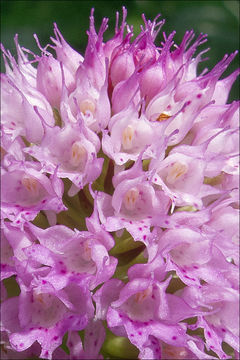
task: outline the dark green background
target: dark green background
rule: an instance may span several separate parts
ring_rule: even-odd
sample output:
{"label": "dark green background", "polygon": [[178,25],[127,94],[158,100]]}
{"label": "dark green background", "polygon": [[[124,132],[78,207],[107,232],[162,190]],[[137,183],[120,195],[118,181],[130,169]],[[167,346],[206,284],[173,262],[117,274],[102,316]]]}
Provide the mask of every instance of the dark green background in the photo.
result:
{"label": "dark green background", "polygon": [[[162,29],[168,34],[173,30],[177,31],[175,42],[179,44],[186,30],[194,29],[197,35],[201,32],[209,34],[209,40],[207,44],[202,45],[201,49],[212,47],[207,55],[210,59],[200,66],[211,69],[226,53],[230,53],[239,48],[239,2],[235,0],[217,1],[184,1],[180,0],[172,1],[157,0],[153,1],[140,0],[118,1],[64,1],[14,0],[1,0],[1,42],[15,54],[13,38],[15,33],[19,33],[19,41],[21,45],[35,52],[40,53],[32,36],[34,32],[39,36],[40,42],[43,46],[49,42],[49,37],[53,35],[53,21],[57,22],[60,30],[69,43],[83,54],[87,41],[86,29],[88,30],[90,9],[95,7],[95,18],[97,30],[100,25],[102,17],[109,17],[109,28],[105,34],[105,41],[114,34],[115,14],[117,10],[121,13],[121,8],[123,4],[128,10],[127,22],[134,25],[135,33],[138,33],[139,26],[142,22],[140,14],[145,13],[146,17],[152,19],[160,12],[166,21]],[[238,55],[224,75],[228,74],[238,67],[239,60]],[[230,100],[239,98],[238,84],[235,83]],[[161,33],[156,43],[160,42],[162,38]],[[4,71],[3,65],[0,71]]]}

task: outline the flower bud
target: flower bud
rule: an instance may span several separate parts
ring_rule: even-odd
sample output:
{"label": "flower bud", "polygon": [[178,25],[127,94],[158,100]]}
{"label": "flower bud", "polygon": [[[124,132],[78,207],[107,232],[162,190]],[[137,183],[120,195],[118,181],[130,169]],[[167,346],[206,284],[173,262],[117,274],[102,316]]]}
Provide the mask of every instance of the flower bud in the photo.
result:
{"label": "flower bud", "polygon": [[147,96],[148,100],[150,100],[163,88],[166,83],[166,81],[164,77],[163,70],[162,66],[158,64],[155,64],[150,67],[149,67],[144,71],[142,73],[140,77],[139,84],[140,82],[140,89],[142,96]]}
{"label": "flower bud", "polygon": [[[39,62],[37,70],[37,88],[46,98],[53,108],[54,107],[59,108],[62,92],[62,75],[60,63],[55,59],[51,56],[42,56]],[[72,90],[74,86],[74,80],[72,74],[66,68],[62,68],[64,69],[64,76],[66,85],[69,90]]]}
{"label": "flower bud", "polygon": [[142,71],[139,81],[140,87],[140,89],[142,96],[147,96],[147,101],[149,101],[163,89],[172,78],[174,74],[174,70],[172,64],[168,58],[167,64],[165,64],[165,66],[163,61],[159,61]]}
{"label": "flower bud", "polygon": [[132,54],[126,51],[121,54],[117,55],[113,60],[111,66],[110,72],[110,76],[112,83],[114,87],[121,81],[125,80],[130,77],[133,73],[135,69],[135,66]]}

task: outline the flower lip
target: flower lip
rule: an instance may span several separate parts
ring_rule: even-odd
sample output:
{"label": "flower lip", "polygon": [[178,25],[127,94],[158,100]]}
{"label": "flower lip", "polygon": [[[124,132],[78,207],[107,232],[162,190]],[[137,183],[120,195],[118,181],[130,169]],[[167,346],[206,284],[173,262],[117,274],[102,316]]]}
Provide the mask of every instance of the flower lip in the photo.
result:
{"label": "flower lip", "polygon": [[26,175],[24,175],[21,181],[22,184],[27,191],[33,196],[38,197],[39,193],[39,185],[38,181],[34,178]]}
{"label": "flower lip", "polygon": [[71,148],[71,152],[69,161],[71,165],[75,168],[79,168],[79,170],[84,170],[87,160],[88,154],[86,148],[82,145],[80,141],[75,141],[72,146]]}
{"label": "flower lip", "polygon": [[149,287],[142,291],[141,291],[134,295],[135,300],[137,303],[141,303],[148,299],[148,298],[152,293],[152,286],[149,286]]}
{"label": "flower lip", "polygon": [[154,318],[157,313],[158,304],[160,300],[157,287],[148,279],[139,278],[131,281],[126,288],[121,291],[119,300],[112,303],[112,306],[119,308],[119,310],[124,312],[130,319],[134,320],[143,321],[147,321]]}
{"label": "flower lip", "polygon": [[50,327],[56,324],[56,323],[62,316],[66,311],[66,307],[58,297],[57,294],[50,293],[40,292],[39,293],[37,289],[33,289],[33,290],[30,302],[32,319],[31,320],[33,325],[40,325],[44,327]]}
{"label": "flower lip", "polygon": [[90,112],[94,115],[96,110],[96,106],[94,102],[90,99],[86,99],[82,101],[81,102],[79,106],[81,112],[85,115],[87,115],[88,112]]}
{"label": "flower lip", "polygon": [[172,185],[176,182],[183,179],[181,178],[187,173],[188,169],[188,165],[177,161],[173,165],[169,167],[168,173],[166,179],[167,182]]}
{"label": "flower lip", "polygon": [[82,255],[84,259],[88,261],[92,260],[92,256],[91,245],[90,246],[91,241],[89,239],[87,240],[83,243],[83,253]]}
{"label": "flower lip", "polygon": [[135,130],[133,126],[132,125],[128,125],[123,131],[122,136],[122,145],[124,150],[130,150],[132,148],[133,144]]}
{"label": "flower lip", "polygon": [[19,195],[18,204],[22,205],[23,206],[32,206],[36,204],[42,199],[46,196],[47,192],[46,190],[36,177],[26,174],[24,174],[21,179],[19,179],[19,186],[16,187],[16,190]]}
{"label": "flower lip", "polygon": [[92,241],[89,239],[81,240],[80,238],[79,240],[75,239],[75,240],[70,242],[65,248],[64,251],[64,255],[65,259],[64,262],[68,269],[68,270],[78,272],[76,273],[95,274],[96,272],[96,265],[93,259],[92,258]]}
{"label": "flower lip", "polygon": [[139,191],[137,187],[133,187],[126,192],[124,196],[123,203],[126,209],[131,211],[135,209],[137,201],[138,201],[139,195]]}

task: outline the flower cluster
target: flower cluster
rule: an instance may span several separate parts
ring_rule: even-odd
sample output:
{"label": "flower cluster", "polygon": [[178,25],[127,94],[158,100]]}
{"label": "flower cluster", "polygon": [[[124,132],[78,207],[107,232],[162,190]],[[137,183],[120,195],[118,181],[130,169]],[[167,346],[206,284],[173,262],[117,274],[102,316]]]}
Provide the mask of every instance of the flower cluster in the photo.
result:
{"label": "flower cluster", "polygon": [[140,34],[134,38],[133,27],[126,24],[126,8],[121,23],[117,14],[114,38],[104,42],[103,35],[107,28],[108,19],[104,18],[99,31],[95,31],[93,10],[90,17],[87,48],[84,57],[70,47],[55,24],[53,42],[43,48],[34,35],[42,55],[37,55],[20,46],[16,35],[17,60],[1,45],[6,71],[1,77],[2,128],[1,135],[2,204],[1,281],[2,288],[1,341],[2,358],[85,359],[119,358],[162,359],[230,359],[237,356],[238,348],[238,228],[238,102],[227,103],[229,92],[240,70],[224,78],[220,78],[237,53],[227,55],[211,70],[205,69],[198,75],[197,68],[207,50],[196,51],[206,40],[206,34],[200,34],[195,40],[193,31],[186,32],[180,45],[174,43],[174,32],[155,45],[155,40],[164,22],[157,17],[152,22],[144,17]]}

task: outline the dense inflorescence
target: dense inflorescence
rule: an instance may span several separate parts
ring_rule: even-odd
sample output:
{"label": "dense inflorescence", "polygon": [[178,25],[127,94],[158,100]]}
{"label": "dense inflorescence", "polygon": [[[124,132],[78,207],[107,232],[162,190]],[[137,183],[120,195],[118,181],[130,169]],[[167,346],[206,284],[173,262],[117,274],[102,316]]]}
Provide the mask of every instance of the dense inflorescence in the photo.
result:
{"label": "dense inflorescence", "polygon": [[164,22],[157,17],[152,22],[144,17],[140,34],[134,38],[133,27],[126,24],[126,9],[123,7],[123,18],[120,27],[118,13],[114,37],[104,43],[103,37],[108,21],[105,17],[97,34],[92,10],[85,57],[70,47],[55,24],[53,42],[43,48],[35,36],[42,55],[37,55],[20,46],[16,35],[17,60],[1,45],[7,73],[1,75],[2,114],[1,151],[2,226],[1,259],[2,292],[1,339],[2,359],[18,358],[69,359],[133,358],[148,359],[229,359],[237,357],[238,347],[239,272],[238,241],[238,125],[239,101],[227,103],[230,90],[240,70],[226,77],[221,77],[237,53],[227,55],[211,70],[205,69],[198,75],[197,68],[207,50],[196,51],[206,40],[206,35],[200,34],[195,40],[193,31],[186,32],[180,45],[174,43],[174,32],[155,45],[155,40]]}

